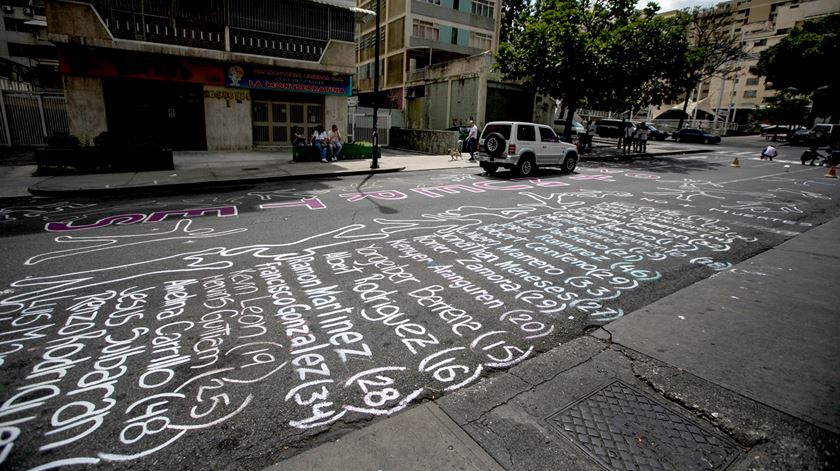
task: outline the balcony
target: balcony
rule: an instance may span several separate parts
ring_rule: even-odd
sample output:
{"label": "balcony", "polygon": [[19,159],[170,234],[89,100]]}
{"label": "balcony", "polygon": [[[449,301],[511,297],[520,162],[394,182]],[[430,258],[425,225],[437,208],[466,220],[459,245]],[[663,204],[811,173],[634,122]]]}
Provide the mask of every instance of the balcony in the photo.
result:
{"label": "balcony", "polygon": [[353,11],[324,4],[297,0],[207,0],[199,3],[186,0],[93,0],[88,2],[94,7],[111,33],[116,38],[213,50],[245,53],[255,55],[318,62],[329,40],[353,42],[355,30],[355,20]]}

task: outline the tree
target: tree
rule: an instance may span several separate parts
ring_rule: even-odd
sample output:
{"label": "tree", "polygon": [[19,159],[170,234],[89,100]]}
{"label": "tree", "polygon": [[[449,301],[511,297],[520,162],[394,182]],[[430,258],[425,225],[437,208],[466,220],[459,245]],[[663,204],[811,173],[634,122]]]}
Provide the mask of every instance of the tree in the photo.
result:
{"label": "tree", "polygon": [[840,78],[837,73],[828,68],[840,55],[840,15],[835,14],[827,17],[806,22],[794,29],[778,43],[761,52],[758,62],[751,70],[753,74],[766,77],[766,81],[771,82],[774,88],[783,90],[793,88],[803,95],[811,95],[812,107],[808,119],[808,124],[812,125],[816,117],[832,117],[832,121],[836,123],[840,117]]}
{"label": "tree", "polygon": [[702,82],[715,76],[727,77],[738,69],[740,60],[746,57],[740,39],[731,32],[734,19],[734,11],[730,3],[709,8],[697,8],[684,12],[688,25],[688,46],[683,56],[679,58],[675,74],[671,78],[671,85],[685,96],[682,116],[677,128],[682,128],[689,100],[694,89]]}
{"label": "tree", "polygon": [[518,20],[520,16],[529,12],[529,0],[502,0],[501,25],[500,42],[507,42],[515,30]]}
{"label": "tree", "polygon": [[672,60],[684,36],[675,20],[654,16],[658,6],[651,3],[644,13],[635,10],[636,0],[538,0],[515,19],[512,28],[514,32],[501,44],[496,65],[506,78],[518,81],[525,86],[563,101],[566,112],[565,138],[570,138],[572,120],[575,112],[581,103],[613,109],[626,109],[665,95],[666,87],[661,86],[673,64]]}
{"label": "tree", "polygon": [[796,125],[805,123],[808,112],[808,98],[791,89],[786,89],[781,91],[774,96],[766,99],[767,107],[759,111],[756,117],[763,120],[778,124]]}

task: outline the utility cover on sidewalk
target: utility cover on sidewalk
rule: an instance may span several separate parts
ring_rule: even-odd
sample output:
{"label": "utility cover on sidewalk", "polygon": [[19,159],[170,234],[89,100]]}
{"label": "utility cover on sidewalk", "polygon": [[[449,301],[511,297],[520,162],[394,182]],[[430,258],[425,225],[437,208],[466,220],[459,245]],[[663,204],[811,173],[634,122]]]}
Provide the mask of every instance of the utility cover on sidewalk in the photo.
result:
{"label": "utility cover on sidewalk", "polygon": [[726,437],[706,431],[695,422],[673,412],[662,404],[620,381],[616,380],[574,402],[546,419],[552,427],[608,470],[721,470],[727,468],[737,456],[739,452],[737,445]]}

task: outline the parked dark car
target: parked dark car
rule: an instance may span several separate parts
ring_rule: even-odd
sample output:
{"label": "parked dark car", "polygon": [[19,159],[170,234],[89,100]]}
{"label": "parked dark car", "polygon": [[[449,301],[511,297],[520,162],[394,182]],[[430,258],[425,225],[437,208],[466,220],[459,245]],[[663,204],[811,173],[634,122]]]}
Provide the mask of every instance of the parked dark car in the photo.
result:
{"label": "parked dark car", "polygon": [[820,147],[829,145],[833,141],[840,141],[840,125],[834,124],[816,124],[813,128],[806,130],[800,130],[794,133],[790,138],[791,145],[814,146]]}
{"label": "parked dark car", "polygon": [[779,140],[789,140],[793,134],[803,128],[797,126],[775,125],[772,125],[761,128],[761,136],[768,140],[778,141]]}
{"label": "parked dark car", "polygon": [[659,141],[665,140],[671,135],[667,132],[665,132],[658,129],[651,123],[647,122],[642,122],[639,126],[648,131],[648,135],[650,140]]}
{"label": "parked dark car", "polygon": [[608,138],[618,138],[624,136],[624,127],[630,127],[635,129],[635,125],[630,121],[618,119],[606,118],[598,120],[595,124],[595,132],[599,137]]}
{"label": "parked dark car", "polygon": [[721,142],[720,136],[709,133],[701,129],[689,128],[684,128],[674,133],[672,136],[675,141],[680,142],[702,143],[709,144],[717,144]]}

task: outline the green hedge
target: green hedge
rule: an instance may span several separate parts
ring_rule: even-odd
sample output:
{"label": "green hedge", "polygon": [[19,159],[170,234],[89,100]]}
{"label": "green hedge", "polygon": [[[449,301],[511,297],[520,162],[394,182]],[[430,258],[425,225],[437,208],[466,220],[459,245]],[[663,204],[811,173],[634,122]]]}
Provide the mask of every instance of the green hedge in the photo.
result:
{"label": "green hedge", "polygon": [[[341,154],[338,160],[362,159],[372,157],[372,146],[363,144],[345,144],[342,148]],[[309,145],[305,146],[293,147],[293,162],[317,162],[321,160],[317,150],[314,146]],[[381,148],[378,148],[377,156],[381,158]]]}

